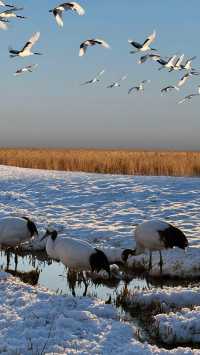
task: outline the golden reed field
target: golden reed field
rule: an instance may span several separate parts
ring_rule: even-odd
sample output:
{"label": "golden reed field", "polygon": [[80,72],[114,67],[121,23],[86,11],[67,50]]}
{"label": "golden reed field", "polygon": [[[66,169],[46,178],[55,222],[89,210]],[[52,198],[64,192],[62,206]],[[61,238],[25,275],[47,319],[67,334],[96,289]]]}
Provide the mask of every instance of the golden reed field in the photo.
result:
{"label": "golden reed field", "polygon": [[200,152],[187,152],[165,151],[143,151],[121,150],[86,149],[12,149],[2,148],[0,151],[0,164],[5,165],[9,165],[28,168],[32,168],[69,171],[79,171],[99,173],[123,174],[140,175],[154,175],[177,176],[200,176]]}

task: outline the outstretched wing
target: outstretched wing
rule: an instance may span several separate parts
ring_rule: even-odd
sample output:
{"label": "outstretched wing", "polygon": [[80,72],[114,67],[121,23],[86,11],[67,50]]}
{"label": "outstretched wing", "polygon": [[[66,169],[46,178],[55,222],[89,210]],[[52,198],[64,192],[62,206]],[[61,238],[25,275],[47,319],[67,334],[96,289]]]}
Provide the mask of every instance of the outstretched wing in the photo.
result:
{"label": "outstretched wing", "polygon": [[135,87],[130,88],[128,92],[129,95],[133,90],[138,90],[138,87],[135,86]]}
{"label": "outstretched wing", "polygon": [[88,46],[85,42],[82,42],[80,46],[79,55],[81,57],[85,54]]}
{"label": "outstretched wing", "polygon": [[149,34],[148,38],[144,41],[143,46],[145,45],[148,46],[155,40],[156,36],[156,32],[154,29],[154,31],[150,36]]}
{"label": "outstretched wing", "polygon": [[21,8],[13,7],[13,8],[6,10],[0,13],[0,17],[4,17],[4,14],[6,16],[8,14],[12,14],[14,12],[23,10],[23,8]]}
{"label": "outstretched wing", "polygon": [[192,57],[188,59],[187,59],[186,63],[188,63],[196,59],[196,56],[194,56]]}
{"label": "outstretched wing", "polygon": [[0,21],[0,29],[5,30],[9,29],[8,28],[8,26],[6,22]]}
{"label": "outstretched wing", "polygon": [[38,68],[38,64],[33,64],[25,66],[26,69],[31,70],[36,68],[37,66]]}
{"label": "outstretched wing", "polygon": [[119,81],[123,81],[127,79],[127,75],[125,75],[118,80]]}
{"label": "outstretched wing", "polygon": [[101,39],[94,39],[94,41],[98,44],[99,44],[105,48],[110,48],[109,44],[105,41]]}
{"label": "outstretched wing", "polygon": [[59,27],[63,27],[62,12],[62,11],[57,8],[56,7],[53,11],[53,14],[55,18],[56,22]]}
{"label": "outstretched wing", "polygon": [[35,32],[27,42],[24,47],[23,47],[21,51],[24,51],[25,49],[30,50],[33,46],[38,40],[40,36],[40,32],[36,32],[36,34]]}
{"label": "outstretched wing", "polygon": [[142,48],[142,45],[141,44],[137,42],[132,40],[128,40],[129,43],[134,47],[138,49]]}
{"label": "outstretched wing", "polygon": [[182,99],[179,101],[178,100],[178,104],[181,104],[192,99],[194,96],[198,96],[198,94],[192,94],[187,96],[186,96]]}
{"label": "outstretched wing", "polygon": [[149,56],[148,54],[146,55],[141,56],[139,60],[138,59],[138,64],[142,64],[146,62],[148,60]]}
{"label": "outstretched wing", "polygon": [[99,72],[96,77],[97,78],[101,77],[105,72],[105,70],[103,70]]}
{"label": "outstretched wing", "polygon": [[167,64],[168,64],[168,66],[174,67],[175,66],[176,58],[177,60],[177,55],[175,55],[171,57],[170,58]]}
{"label": "outstretched wing", "polygon": [[172,91],[173,90],[177,90],[178,92],[179,88],[175,87],[177,86],[170,85],[162,89],[161,90],[161,94],[165,92]]}
{"label": "outstretched wing", "polygon": [[151,80],[144,80],[140,83],[142,84],[146,84],[151,82]]}
{"label": "outstretched wing", "polygon": [[78,15],[83,16],[85,13],[85,11],[81,5],[76,2],[67,2],[69,3],[64,3],[58,6],[65,8],[63,9],[67,10],[71,10],[77,13]]}
{"label": "outstretched wing", "polygon": [[178,83],[177,85],[180,87],[185,84],[185,83],[189,78],[190,74],[188,73],[186,74],[182,77],[181,78]]}
{"label": "outstretched wing", "polygon": [[83,85],[92,84],[93,82],[93,80],[89,80],[80,84]]}

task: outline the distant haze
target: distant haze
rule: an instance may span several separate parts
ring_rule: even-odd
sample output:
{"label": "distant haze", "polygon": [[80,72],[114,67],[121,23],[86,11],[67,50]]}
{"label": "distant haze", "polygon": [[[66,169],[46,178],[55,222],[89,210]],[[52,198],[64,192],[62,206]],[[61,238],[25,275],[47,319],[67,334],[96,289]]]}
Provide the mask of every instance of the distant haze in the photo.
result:
{"label": "distant haze", "polygon": [[[179,99],[190,93],[196,93],[200,80],[198,76],[191,79],[180,91],[161,97],[160,89],[168,85],[175,85],[183,73],[158,71],[159,65],[153,62],[137,65],[138,56],[129,54],[131,47],[127,39],[133,39],[141,43],[155,28],[158,37],[153,45],[164,57],[174,54],[185,54],[186,58],[196,55],[193,65],[196,69],[200,69],[200,48],[197,44],[199,40],[200,26],[199,18],[200,4],[198,0],[183,1],[137,0],[126,0],[122,2],[114,0],[88,1],[80,0],[80,4],[86,9],[86,16],[80,17],[69,12],[64,14],[64,29],[58,28],[52,15],[47,11],[58,3],[52,0],[43,2],[24,2],[23,14],[29,18],[23,21],[13,20],[9,31],[0,31],[1,41],[1,104],[0,127],[0,146],[12,147],[16,146],[53,147],[107,147],[145,149],[168,149],[199,150],[200,115],[199,117],[200,97],[196,97],[190,104],[176,105]],[[24,59],[16,58],[10,59],[8,55],[8,45],[19,50],[34,31],[41,31],[41,37],[34,50],[45,54],[41,56],[34,56]],[[79,45],[83,40],[94,37],[105,39],[110,45],[112,49],[90,48],[83,58],[78,57]],[[137,94],[127,95],[128,89],[145,79],[150,79],[151,83],[146,85],[144,95]],[[11,74],[19,68],[31,63],[39,63],[38,68],[32,73],[17,77]],[[101,82],[91,86],[79,86],[82,82],[91,79],[102,69],[106,69]],[[111,83],[127,73],[128,79],[122,82],[120,88],[109,89],[105,87]]]}

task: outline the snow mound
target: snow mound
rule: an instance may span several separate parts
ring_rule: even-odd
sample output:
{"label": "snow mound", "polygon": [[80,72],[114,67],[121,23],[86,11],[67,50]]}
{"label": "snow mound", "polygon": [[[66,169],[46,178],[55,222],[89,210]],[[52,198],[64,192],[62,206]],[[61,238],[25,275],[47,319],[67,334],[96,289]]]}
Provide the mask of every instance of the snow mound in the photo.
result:
{"label": "snow mound", "polygon": [[172,312],[168,314],[159,314],[154,317],[153,330],[157,335],[162,342],[166,344],[176,344],[200,343],[200,306],[195,307],[191,310],[187,308],[184,308],[180,311],[176,313]]}
{"label": "snow mound", "polygon": [[200,287],[194,287],[190,289],[181,287],[167,288],[162,289],[156,289],[139,291],[137,290],[132,294],[128,293],[124,300],[127,306],[135,308],[135,307],[144,310],[152,309],[151,310],[155,309],[155,311],[160,310],[167,312],[171,310],[180,308],[185,307],[191,307],[195,305],[200,306]]}

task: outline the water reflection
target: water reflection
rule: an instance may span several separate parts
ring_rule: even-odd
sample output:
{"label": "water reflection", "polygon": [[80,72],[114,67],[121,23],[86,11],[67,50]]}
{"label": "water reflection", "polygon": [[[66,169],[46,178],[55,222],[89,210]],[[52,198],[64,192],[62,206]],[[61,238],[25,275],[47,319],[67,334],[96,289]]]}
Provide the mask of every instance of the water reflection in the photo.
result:
{"label": "water reflection", "polygon": [[41,272],[36,269],[37,270],[32,270],[27,272],[23,272],[10,269],[6,269],[5,271],[9,273],[15,277],[18,277],[22,282],[30,284],[32,286],[34,286],[38,284],[39,277],[40,273]]}
{"label": "water reflection", "polygon": [[0,263],[0,268],[11,273],[11,274],[20,278],[23,282],[27,282],[33,285],[39,285],[50,289],[60,294],[72,294],[77,296],[90,295],[103,299],[107,302],[114,302],[119,292],[123,289],[125,285],[129,285],[132,288],[139,288],[139,289],[147,287],[146,279],[137,278],[128,274],[122,270],[120,272],[113,269],[111,275],[111,279],[101,277],[97,274],[94,274],[90,272],[80,273],[69,273],[64,266],[64,265],[58,262],[50,260],[45,252],[35,253],[25,253],[19,250],[15,253],[1,250]]}
{"label": "water reflection", "polygon": [[60,294],[64,294],[69,295],[73,294],[77,296],[89,295],[97,297],[109,302],[116,303],[117,297],[125,292],[132,291],[137,289],[141,290],[161,287],[188,286],[192,287],[200,284],[199,280],[180,280],[157,278],[150,278],[145,275],[146,274],[138,276],[129,270],[121,270],[117,272],[114,269],[111,274],[112,275],[111,279],[101,277],[97,274],[90,273],[90,272],[74,274],[68,272],[62,263],[50,260],[45,252],[26,253],[18,250],[16,254],[10,251],[8,257],[8,252],[1,250],[0,253],[0,269],[10,272],[11,274],[20,278],[23,282],[27,282],[31,285],[39,285],[52,290]]}

